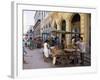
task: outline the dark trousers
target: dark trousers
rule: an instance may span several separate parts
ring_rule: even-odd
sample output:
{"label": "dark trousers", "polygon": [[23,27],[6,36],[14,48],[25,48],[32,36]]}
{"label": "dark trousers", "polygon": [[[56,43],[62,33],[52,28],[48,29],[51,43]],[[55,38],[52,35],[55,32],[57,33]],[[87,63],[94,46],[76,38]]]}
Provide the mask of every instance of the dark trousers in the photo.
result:
{"label": "dark trousers", "polygon": [[49,56],[48,58],[46,57],[45,56],[43,52],[43,57],[45,62],[48,62],[49,60]]}
{"label": "dark trousers", "polygon": [[82,51],[80,55],[81,59],[81,65],[84,65],[84,53]]}

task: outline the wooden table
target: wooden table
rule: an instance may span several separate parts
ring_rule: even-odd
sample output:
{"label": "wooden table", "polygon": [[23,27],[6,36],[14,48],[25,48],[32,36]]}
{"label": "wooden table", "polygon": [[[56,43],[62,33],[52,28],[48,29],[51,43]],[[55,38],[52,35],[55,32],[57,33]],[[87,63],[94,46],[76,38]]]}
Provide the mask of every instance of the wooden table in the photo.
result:
{"label": "wooden table", "polygon": [[62,51],[63,50],[54,48],[52,49],[51,49],[53,61],[52,62],[55,66],[57,59],[58,56],[61,56],[62,52]]}
{"label": "wooden table", "polygon": [[80,50],[75,48],[76,49],[72,48],[68,48],[64,49],[65,54],[69,57],[68,58],[72,56],[74,57],[74,64],[77,64],[78,63],[77,59],[78,61],[78,55],[80,54]]}
{"label": "wooden table", "polygon": [[[63,64],[67,64],[65,63],[69,64],[72,59],[69,58],[72,57],[74,61],[74,64],[77,64],[77,55],[79,54],[76,54],[80,52],[78,51],[80,50],[71,48],[62,49],[58,49],[54,48],[53,50],[52,48],[52,54],[53,62],[51,62],[55,65],[57,61],[62,63]],[[59,57],[60,57],[60,58],[59,59]]]}
{"label": "wooden table", "polygon": [[69,52],[73,52],[77,49],[71,48],[65,48],[64,51]]}

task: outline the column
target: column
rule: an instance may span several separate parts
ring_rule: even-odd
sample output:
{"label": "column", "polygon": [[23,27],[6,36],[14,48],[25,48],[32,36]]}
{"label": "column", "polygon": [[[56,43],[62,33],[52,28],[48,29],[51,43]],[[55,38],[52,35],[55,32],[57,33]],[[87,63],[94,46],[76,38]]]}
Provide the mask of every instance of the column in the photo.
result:
{"label": "column", "polygon": [[[66,46],[68,49],[71,45],[71,34],[66,34]],[[68,18],[68,20],[66,20],[66,30],[67,32],[71,32],[71,22]]]}
{"label": "column", "polygon": [[[61,30],[61,26],[60,23],[61,22],[57,23],[57,30]],[[59,38],[61,44],[61,34],[57,34],[57,35]]]}
{"label": "column", "polygon": [[80,32],[83,34],[81,36],[83,37],[83,41],[85,41],[85,36],[84,31],[85,33],[85,24],[84,26],[85,22],[85,16],[84,18],[85,15],[84,14],[80,14]]}

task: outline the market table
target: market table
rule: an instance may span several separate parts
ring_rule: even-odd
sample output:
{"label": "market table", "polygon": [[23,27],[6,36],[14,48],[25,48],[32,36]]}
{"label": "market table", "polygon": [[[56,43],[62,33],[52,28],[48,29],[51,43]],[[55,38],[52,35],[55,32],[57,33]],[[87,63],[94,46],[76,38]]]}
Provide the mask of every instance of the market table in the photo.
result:
{"label": "market table", "polygon": [[65,54],[69,57],[67,58],[73,57],[74,58],[73,61],[74,59],[74,64],[77,64],[78,63],[77,59],[78,61],[78,55],[80,55],[80,50],[76,48],[68,48],[64,49]]}
{"label": "market table", "polygon": [[67,49],[52,49],[52,51],[53,63],[55,66],[56,62],[58,62],[62,64],[69,64],[73,58],[74,61],[74,64],[77,64],[77,55],[79,54],[76,54],[81,52],[77,49],[69,48],[71,49],[65,48]]}

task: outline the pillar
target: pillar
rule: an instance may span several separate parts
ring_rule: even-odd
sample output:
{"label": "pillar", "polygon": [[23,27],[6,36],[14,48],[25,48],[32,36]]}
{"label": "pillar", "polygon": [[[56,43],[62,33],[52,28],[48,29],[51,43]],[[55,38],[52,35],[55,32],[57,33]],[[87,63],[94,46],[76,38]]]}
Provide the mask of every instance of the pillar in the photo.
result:
{"label": "pillar", "polygon": [[[69,48],[71,47],[71,34],[66,34],[66,47]],[[68,18],[66,21],[66,30],[67,32],[71,32],[71,22]]]}
{"label": "pillar", "polygon": [[81,18],[80,23],[81,21],[80,26],[83,39],[83,41],[87,44],[88,44],[89,34],[89,23],[88,19],[89,21],[88,17],[89,18],[88,14],[80,14]]}

